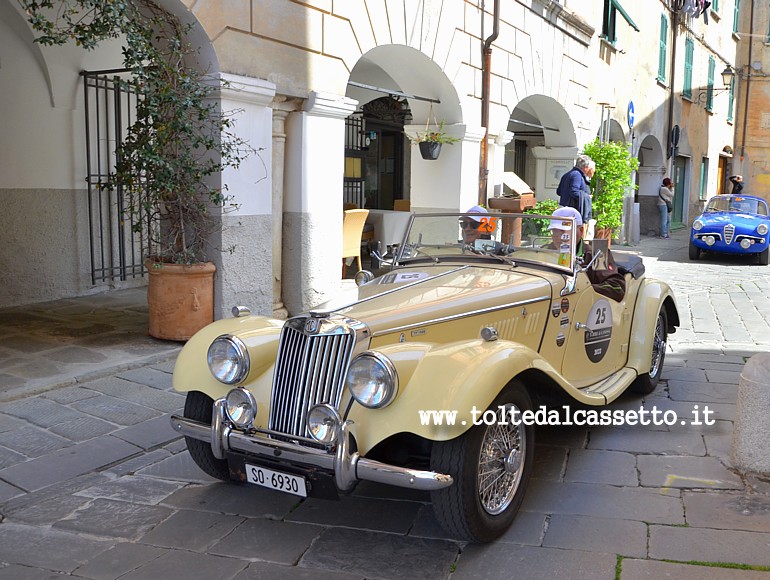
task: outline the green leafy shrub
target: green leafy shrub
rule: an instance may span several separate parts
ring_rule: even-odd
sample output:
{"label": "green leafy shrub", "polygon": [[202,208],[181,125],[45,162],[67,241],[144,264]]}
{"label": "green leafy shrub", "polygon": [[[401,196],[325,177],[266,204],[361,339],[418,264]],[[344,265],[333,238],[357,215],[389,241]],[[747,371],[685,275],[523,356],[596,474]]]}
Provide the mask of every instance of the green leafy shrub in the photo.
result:
{"label": "green leafy shrub", "polygon": [[[558,201],[553,199],[545,199],[537,202],[535,206],[524,211],[523,213],[541,215],[551,215],[559,206]],[[537,226],[537,230],[529,231],[523,231],[522,235],[546,236],[550,235],[548,228],[550,220],[546,219],[534,219],[528,220],[525,224],[525,229],[531,229],[533,224]]]}
{"label": "green leafy shrub", "polygon": [[596,164],[596,171],[591,181],[591,185],[593,192],[593,217],[596,221],[596,229],[609,228],[615,230],[621,226],[623,207],[623,199],[627,190],[638,188],[631,180],[632,173],[639,167],[638,159],[631,156],[629,144],[617,142],[600,142],[598,138],[584,147],[584,153],[590,156]]}

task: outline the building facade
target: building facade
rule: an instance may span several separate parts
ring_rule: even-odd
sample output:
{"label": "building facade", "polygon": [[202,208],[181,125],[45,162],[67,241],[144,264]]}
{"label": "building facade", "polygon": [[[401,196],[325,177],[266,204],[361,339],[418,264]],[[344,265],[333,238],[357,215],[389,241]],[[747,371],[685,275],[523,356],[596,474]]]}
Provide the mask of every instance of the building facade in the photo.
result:
{"label": "building facade", "polygon": [[[213,243],[212,259],[217,265],[217,316],[225,316],[233,304],[248,304],[256,313],[282,316],[316,306],[339,290],[343,203],[391,211],[398,200],[408,200],[413,212],[464,210],[507,189],[512,173],[531,187],[539,199],[554,198],[559,175],[570,168],[577,152],[597,135],[627,142],[640,161],[637,193],[630,192],[623,238],[632,242],[635,222],[643,235],[654,229],[655,203],[661,180],[668,173],[677,183],[676,221],[687,223],[733,168],[734,134],[734,91],[721,91],[720,73],[726,65],[745,71],[735,59],[742,37],[733,31],[737,0],[721,0],[698,16],[684,0],[655,0],[642,4],[611,0],[233,0],[161,1],[162,6],[190,24],[206,70],[223,81],[222,108],[236,112],[236,132],[259,151],[243,165],[220,176],[240,206],[221,216],[223,228]],[[0,262],[7,267],[9,281],[0,291],[0,307],[93,293],[143,283],[140,269],[121,243],[120,204],[89,189],[90,176],[109,170],[117,113],[109,80],[122,65],[118,40],[89,53],[70,47],[45,48],[39,45],[14,0],[0,0],[0,194],[5,211],[0,214]],[[440,125],[457,140],[434,161],[423,160],[410,138]],[[486,96],[489,102],[486,127],[482,122]],[[485,42],[492,52],[484,59]]]}

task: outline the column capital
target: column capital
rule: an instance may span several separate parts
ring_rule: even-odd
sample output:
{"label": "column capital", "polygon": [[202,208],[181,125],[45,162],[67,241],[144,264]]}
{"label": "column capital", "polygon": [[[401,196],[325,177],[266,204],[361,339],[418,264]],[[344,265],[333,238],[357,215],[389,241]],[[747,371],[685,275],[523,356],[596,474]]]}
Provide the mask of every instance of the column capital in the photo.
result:
{"label": "column capital", "polygon": [[344,119],[354,112],[359,102],[341,95],[311,91],[304,105],[303,110],[309,114],[315,116],[327,117]]}
{"label": "column capital", "polygon": [[276,92],[276,85],[266,80],[227,73],[219,73],[217,76],[220,83],[220,93],[221,97],[229,100],[250,104],[267,107],[271,106]]}

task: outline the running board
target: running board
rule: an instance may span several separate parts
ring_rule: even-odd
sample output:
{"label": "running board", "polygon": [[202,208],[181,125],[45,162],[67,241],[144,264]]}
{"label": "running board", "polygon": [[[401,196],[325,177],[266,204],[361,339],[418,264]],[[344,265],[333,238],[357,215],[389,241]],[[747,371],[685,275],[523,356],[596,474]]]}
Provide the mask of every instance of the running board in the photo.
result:
{"label": "running board", "polygon": [[580,390],[583,395],[590,399],[590,404],[599,405],[604,405],[611,402],[620,396],[637,377],[637,373],[633,368],[625,367],[609,377],[599,382],[584,388]]}

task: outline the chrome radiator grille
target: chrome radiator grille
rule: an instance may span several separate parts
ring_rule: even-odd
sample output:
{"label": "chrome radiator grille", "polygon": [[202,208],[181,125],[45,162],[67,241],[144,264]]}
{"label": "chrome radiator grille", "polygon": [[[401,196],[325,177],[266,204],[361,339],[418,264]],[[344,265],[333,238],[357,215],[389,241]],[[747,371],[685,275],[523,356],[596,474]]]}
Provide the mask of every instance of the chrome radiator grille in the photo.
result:
{"label": "chrome radiator grille", "polygon": [[345,324],[333,323],[327,319],[306,318],[288,320],[282,331],[273,380],[269,424],[271,430],[300,437],[309,437],[306,425],[306,411],[315,404],[326,403],[338,408],[346,375],[355,343],[355,330]]}
{"label": "chrome radiator grille", "polygon": [[730,244],[733,240],[734,235],[735,231],[735,226],[732,224],[727,224],[724,228],[724,238],[726,244]]}

